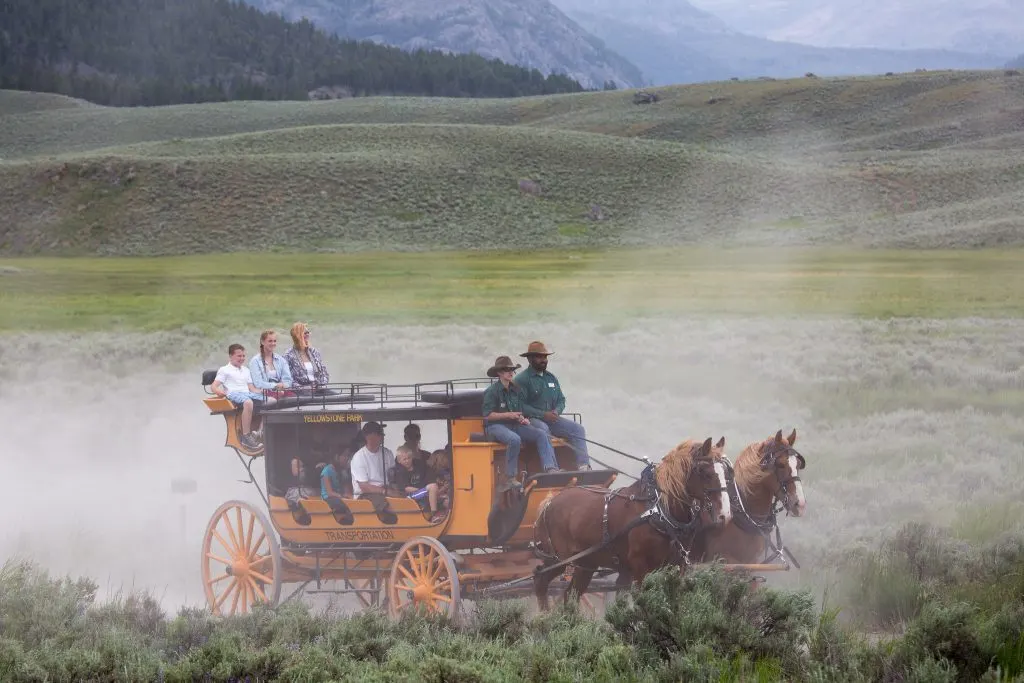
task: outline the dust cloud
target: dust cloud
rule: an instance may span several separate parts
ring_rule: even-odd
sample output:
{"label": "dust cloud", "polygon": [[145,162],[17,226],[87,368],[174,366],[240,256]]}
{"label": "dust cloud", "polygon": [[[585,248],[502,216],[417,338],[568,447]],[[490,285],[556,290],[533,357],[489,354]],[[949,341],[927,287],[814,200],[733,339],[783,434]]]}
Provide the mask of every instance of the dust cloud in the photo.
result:
{"label": "dust cloud", "polygon": [[[878,535],[912,519],[948,523],[964,510],[998,506],[1017,495],[1024,462],[1024,413],[1020,410],[1024,373],[1024,322],[983,320],[858,322],[853,320],[678,318],[485,326],[327,326],[315,322],[313,343],[321,349],[335,381],[415,382],[482,375],[497,355],[518,355],[533,338],[545,341],[555,352],[549,367],[563,381],[570,411],[582,412],[590,438],[656,460],[682,439],[726,436],[728,453],[734,457],[749,442],[795,427],[809,466],[803,474],[808,504],[806,518],[782,520],[784,536],[805,567],[798,575],[814,575],[817,561],[836,547],[875,542]],[[238,340],[255,350],[259,329],[244,337],[210,341],[180,334],[9,335],[5,340],[5,381],[0,386],[0,475],[6,491],[0,501],[0,558],[27,557],[60,574],[88,575],[99,583],[102,595],[146,589],[168,609],[202,602],[199,568],[200,545],[208,518],[219,504],[232,498],[260,502],[234,452],[223,447],[224,424],[203,407],[200,371],[223,364],[227,344]],[[639,466],[595,447],[592,456],[634,474]],[[424,423],[424,445],[430,449],[445,443],[441,428]],[[173,493],[172,481],[184,478],[196,481],[195,493]],[[388,429],[387,445],[394,449],[402,439],[399,424]]]}

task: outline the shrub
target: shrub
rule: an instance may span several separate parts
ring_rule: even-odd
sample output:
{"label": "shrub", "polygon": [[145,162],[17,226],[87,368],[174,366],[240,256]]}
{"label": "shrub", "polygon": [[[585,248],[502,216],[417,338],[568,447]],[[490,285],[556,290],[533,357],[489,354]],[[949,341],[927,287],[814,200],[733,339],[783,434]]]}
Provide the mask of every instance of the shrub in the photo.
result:
{"label": "shrub", "polygon": [[909,621],[918,615],[923,606],[937,589],[965,581],[971,566],[967,544],[954,540],[948,532],[924,524],[912,523],[904,526],[890,539],[883,542],[877,550],[855,553],[846,560],[854,566],[852,585],[847,596],[854,615],[863,622],[885,628]]}
{"label": "shrub", "polygon": [[929,604],[924,607],[919,617],[909,626],[903,640],[896,646],[889,666],[890,670],[907,672],[908,677],[920,667],[930,672],[937,670],[930,662],[942,663],[942,670],[956,674],[953,680],[966,681],[977,681],[989,668],[992,657],[982,643],[977,631],[973,626],[974,608],[962,603],[948,606]]}
{"label": "shrub", "polygon": [[0,570],[0,637],[7,636],[16,640],[29,649],[38,647],[45,643],[69,644],[86,632],[85,616],[87,609],[93,605],[98,586],[89,579],[53,579],[43,570],[28,562],[6,562]]}
{"label": "shrub", "polygon": [[1005,604],[1002,609],[980,626],[980,639],[987,652],[993,653],[995,661],[1001,672],[1008,676],[1024,676],[1024,601]]}
{"label": "shrub", "polygon": [[478,606],[473,625],[474,632],[482,638],[500,640],[506,642],[513,642],[521,639],[528,630],[527,607],[523,601],[488,600],[481,602]]}
{"label": "shrub", "polygon": [[5,565],[0,573],[0,681],[85,680],[240,681],[467,681],[813,681],[817,682],[982,681],[997,683],[1024,681],[1024,543],[1016,536],[1001,537],[983,546],[962,546],[939,530],[912,524],[861,557],[856,571],[875,571],[858,589],[878,605],[885,601],[883,568],[897,567],[920,601],[915,615],[905,618],[905,634],[873,644],[842,626],[839,609],[825,606],[816,611],[809,594],[750,588],[749,577],[710,566],[681,575],[671,567],[652,573],[608,607],[606,621],[589,620],[573,602],[531,618],[527,601],[480,602],[473,618],[457,625],[445,616],[410,615],[394,621],[376,609],[349,616],[313,612],[300,602],[255,609],[251,614],[221,618],[191,607],[168,619],[149,595],[135,594],[94,605],[95,586],[89,582],[55,579],[28,563]]}
{"label": "shrub", "polygon": [[751,590],[748,577],[714,568],[691,570],[684,576],[671,567],[645,576],[642,587],[633,587],[625,599],[619,599],[608,608],[607,619],[625,641],[636,647],[648,663],[669,662],[674,669],[687,670],[724,659],[728,661],[741,654],[749,656],[755,663],[761,660],[776,660],[787,675],[793,675],[802,670],[805,660],[803,649],[807,646],[814,621],[813,601],[807,593],[783,594],[770,589]]}
{"label": "shrub", "polygon": [[872,647],[862,638],[843,629],[839,622],[839,609],[830,609],[823,606],[816,625],[809,638],[809,654],[812,665],[810,675],[812,680],[849,682],[875,680],[881,668],[880,656],[877,649]]}

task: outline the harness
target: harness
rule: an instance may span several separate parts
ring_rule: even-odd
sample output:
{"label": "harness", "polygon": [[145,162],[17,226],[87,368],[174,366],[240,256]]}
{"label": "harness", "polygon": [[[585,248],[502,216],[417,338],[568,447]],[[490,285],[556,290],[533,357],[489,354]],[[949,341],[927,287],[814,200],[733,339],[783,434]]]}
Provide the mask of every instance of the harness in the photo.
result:
{"label": "harness", "polygon": [[[778,513],[784,511],[788,517],[790,498],[788,491],[788,483],[801,481],[801,476],[795,475],[783,479],[775,469],[775,476],[779,487],[774,493],[769,513],[765,516],[764,521],[759,521],[746,510],[741,493],[735,480],[732,463],[726,458],[722,458],[727,464],[727,475],[731,502],[741,512],[733,515],[733,521],[737,528],[748,534],[762,536],[766,544],[765,558],[762,563],[769,564],[780,558],[786,563],[786,556],[799,569],[800,565],[789,549],[784,545],[781,536],[781,530],[777,522]],[[758,465],[763,469],[768,469],[779,455],[797,456],[798,461],[798,470],[804,469],[806,462],[804,456],[791,446],[784,445],[763,455]],[[776,532],[774,543],[771,537],[772,531]]]}
{"label": "harness", "polygon": [[[640,494],[626,494],[621,490],[610,490],[588,486],[577,487],[598,494],[604,494],[604,505],[602,519],[602,542],[575,554],[564,560],[535,546],[533,551],[548,563],[535,568],[535,573],[552,572],[565,566],[578,564],[579,560],[603,550],[638,526],[648,523],[658,532],[669,538],[674,556],[673,562],[682,566],[690,566],[689,552],[694,538],[701,524],[701,511],[712,507],[709,495],[713,493],[728,492],[728,487],[706,489],[704,500],[694,500],[688,509],[690,519],[685,522],[679,521],[672,515],[664,495],[657,485],[654,473],[655,464],[648,462],[638,479],[641,485]],[[616,496],[633,502],[638,501],[653,503],[641,514],[612,536],[609,531],[609,504]],[[530,577],[526,577],[491,588],[499,591]],[[545,533],[551,537],[546,514],[542,514]]]}

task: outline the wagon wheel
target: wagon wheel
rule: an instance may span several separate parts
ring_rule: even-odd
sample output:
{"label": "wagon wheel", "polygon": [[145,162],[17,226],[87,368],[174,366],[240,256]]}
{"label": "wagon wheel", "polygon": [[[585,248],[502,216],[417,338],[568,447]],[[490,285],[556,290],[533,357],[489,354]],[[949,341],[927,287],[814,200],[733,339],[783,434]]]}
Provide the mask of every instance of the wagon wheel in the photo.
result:
{"label": "wagon wheel", "polygon": [[459,615],[460,589],[458,573],[451,553],[437,540],[431,537],[417,537],[405,543],[395,556],[388,585],[389,611],[393,617],[411,610],[423,610],[433,613],[444,613],[454,620]]}
{"label": "wagon wheel", "polygon": [[247,613],[258,601],[273,607],[279,600],[281,588],[282,560],[278,541],[266,516],[254,506],[242,501],[230,501],[221,505],[212,516],[204,537],[201,562],[204,589],[209,607],[215,615]]}

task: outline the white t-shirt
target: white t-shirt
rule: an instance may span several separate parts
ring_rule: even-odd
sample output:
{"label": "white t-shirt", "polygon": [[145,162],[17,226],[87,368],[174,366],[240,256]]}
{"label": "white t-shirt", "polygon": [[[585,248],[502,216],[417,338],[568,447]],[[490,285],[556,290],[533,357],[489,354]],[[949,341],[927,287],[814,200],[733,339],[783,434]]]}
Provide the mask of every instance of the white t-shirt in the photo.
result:
{"label": "white t-shirt", "polygon": [[249,386],[252,382],[251,372],[247,366],[237,367],[229,363],[219,369],[215,379],[224,385],[224,389],[227,393],[240,392],[249,392]]}
{"label": "white t-shirt", "polygon": [[352,479],[353,493],[357,498],[361,492],[359,481],[365,482],[382,487],[385,482],[385,472],[395,466],[396,462],[394,454],[387,448],[382,446],[380,451],[371,452],[365,446],[354,454],[350,464]]}

